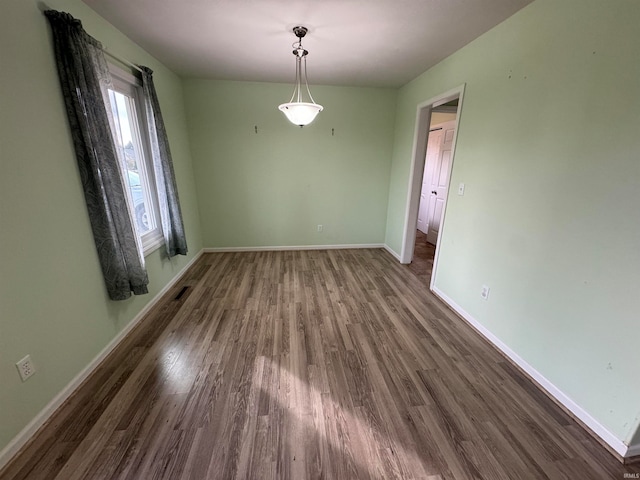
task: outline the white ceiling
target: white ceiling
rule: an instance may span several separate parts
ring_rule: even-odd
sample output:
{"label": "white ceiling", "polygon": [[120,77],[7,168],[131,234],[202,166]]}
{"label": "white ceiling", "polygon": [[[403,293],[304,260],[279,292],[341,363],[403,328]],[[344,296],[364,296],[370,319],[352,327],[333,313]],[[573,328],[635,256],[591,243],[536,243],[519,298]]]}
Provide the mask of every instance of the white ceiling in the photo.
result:
{"label": "white ceiling", "polygon": [[534,0],[82,0],[159,60],[182,76],[251,81],[292,82],[295,61],[290,46],[296,39],[291,30],[296,24],[306,26],[310,31],[303,41],[304,47],[309,50],[308,71],[310,84],[399,87],[527,5]]}

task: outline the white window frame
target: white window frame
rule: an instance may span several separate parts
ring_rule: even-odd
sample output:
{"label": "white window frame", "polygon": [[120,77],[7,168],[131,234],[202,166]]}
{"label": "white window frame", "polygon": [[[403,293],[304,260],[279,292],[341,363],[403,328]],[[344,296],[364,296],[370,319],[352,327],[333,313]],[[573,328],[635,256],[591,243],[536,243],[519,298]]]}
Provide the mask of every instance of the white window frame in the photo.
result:
{"label": "white window frame", "polygon": [[127,195],[127,201],[134,228],[140,239],[143,253],[145,257],[159,248],[164,244],[157,191],[157,187],[150,146],[141,80],[130,73],[112,64],[108,64],[111,75],[113,90],[134,99],[134,112],[137,124],[132,126],[136,138],[131,140],[138,143],[138,148],[144,167],[144,171],[139,171],[140,180],[149,195],[154,211],[155,228],[142,234],[138,232],[133,202],[128,185],[128,174],[125,168],[120,164]]}

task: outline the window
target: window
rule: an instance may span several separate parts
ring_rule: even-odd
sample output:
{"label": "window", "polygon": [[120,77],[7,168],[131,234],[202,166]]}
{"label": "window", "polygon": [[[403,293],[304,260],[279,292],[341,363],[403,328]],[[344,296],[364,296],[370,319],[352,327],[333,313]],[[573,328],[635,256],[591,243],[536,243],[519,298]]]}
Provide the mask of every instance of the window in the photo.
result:
{"label": "window", "polygon": [[132,75],[110,65],[113,88],[108,90],[109,99],[115,130],[114,134],[116,146],[120,151],[121,169],[127,191],[128,202],[132,219],[142,244],[142,248],[145,255],[159,247],[163,242],[153,165],[151,160],[145,115],[142,100],[142,88],[139,80]]}

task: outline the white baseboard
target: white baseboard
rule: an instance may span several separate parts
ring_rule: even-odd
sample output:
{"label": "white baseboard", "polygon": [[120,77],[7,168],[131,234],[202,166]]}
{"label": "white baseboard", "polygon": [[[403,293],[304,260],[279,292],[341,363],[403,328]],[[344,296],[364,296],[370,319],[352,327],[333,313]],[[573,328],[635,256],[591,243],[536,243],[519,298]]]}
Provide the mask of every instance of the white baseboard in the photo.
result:
{"label": "white baseboard", "polygon": [[0,470],[8,463],[31,438],[49,419],[53,414],[75,391],[91,374],[100,364],[134,328],[169,289],[173,287],[181,277],[197,260],[203,253],[202,249],[197,255],[178,272],[171,281],[150,300],[142,309],[102,350],[94,359],[69,382],[9,443],[0,452]]}
{"label": "white baseboard", "polygon": [[207,253],[240,252],[271,251],[283,251],[306,250],[317,250],[340,249],[361,249],[384,248],[384,244],[341,244],[337,245],[315,245],[293,246],[269,246],[247,247],[223,247],[205,248],[203,252]]}
{"label": "white baseboard", "polygon": [[385,243],[383,248],[388,252],[401,263],[401,256],[390,247],[386,244]]}
{"label": "white baseboard", "polygon": [[524,360],[467,312],[435,286],[431,291],[451,308],[491,343],[523,370],[554,398],[587,426],[610,447],[622,457],[629,457],[632,449],[638,452],[632,455],[640,454],[640,444],[629,447],[602,425],[587,412]]}
{"label": "white baseboard", "polygon": [[629,446],[627,450],[626,455],[623,456],[626,458],[640,456],[640,443],[636,444],[630,445]]}

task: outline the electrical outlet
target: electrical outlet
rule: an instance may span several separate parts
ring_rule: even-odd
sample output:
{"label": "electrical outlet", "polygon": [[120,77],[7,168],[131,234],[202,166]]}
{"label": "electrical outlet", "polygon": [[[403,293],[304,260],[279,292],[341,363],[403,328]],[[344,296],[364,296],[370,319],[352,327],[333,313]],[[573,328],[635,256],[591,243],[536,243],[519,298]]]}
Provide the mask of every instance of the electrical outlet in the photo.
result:
{"label": "electrical outlet", "polygon": [[20,376],[23,382],[25,381],[35,373],[35,367],[29,355],[28,355],[16,363],[17,368]]}
{"label": "electrical outlet", "polygon": [[322,232],[323,230],[323,225],[319,224],[318,226],[317,224],[317,232]]}
{"label": "electrical outlet", "polygon": [[487,300],[488,300],[490,291],[490,287],[485,285],[483,285],[482,288],[480,295],[482,299]]}

